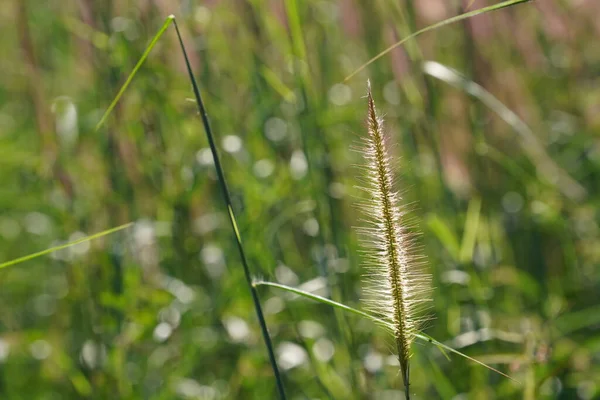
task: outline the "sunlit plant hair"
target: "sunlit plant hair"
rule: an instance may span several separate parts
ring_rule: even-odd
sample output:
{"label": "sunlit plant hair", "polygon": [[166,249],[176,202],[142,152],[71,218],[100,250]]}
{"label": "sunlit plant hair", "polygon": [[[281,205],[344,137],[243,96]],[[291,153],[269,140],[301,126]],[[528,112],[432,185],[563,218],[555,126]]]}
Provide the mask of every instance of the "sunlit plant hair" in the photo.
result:
{"label": "sunlit plant hair", "polygon": [[366,255],[367,264],[364,276],[365,284],[365,302],[370,311],[379,316],[385,323],[385,327],[391,330],[394,337],[407,398],[409,398],[410,370],[409,365],[411,345],[424,320],[423,307],[430,299],[430,276],[423,272],[422,263],[418,261],[411,251],[414,246],[407,229],[405,218],[406,213],[400,206],[400,194],[395,188],[389,152],[389,140],[383,130],[383,119],[377,114],[369,82],[367,95],[368,103],[368,133],[360,150],[365,159],[363,188],[368,198],[360,205],[366,217],[366,225],[358,229]]}

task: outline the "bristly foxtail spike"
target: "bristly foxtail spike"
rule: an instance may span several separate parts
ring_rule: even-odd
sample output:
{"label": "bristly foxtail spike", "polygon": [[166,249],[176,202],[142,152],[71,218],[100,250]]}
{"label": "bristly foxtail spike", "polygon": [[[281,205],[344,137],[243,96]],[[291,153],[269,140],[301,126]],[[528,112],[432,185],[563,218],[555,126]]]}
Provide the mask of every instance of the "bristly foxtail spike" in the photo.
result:
{"label": "bristly foxtail spike", "polygon": [[370,81],[367,85],[368,114],[367,118],[368,132],[362,151],[366,164],[365,188],[368,198],[364,205],[364,213],[367,217],[369,225],[360,229],[362,243],[369,253],[367,258],[370,263],[365,274],[366,288],[366,302],[369,309],[385,321],[385,327],[391,330],[395,339],[406,396],[409,400],[410,376],[409,372],[410,348],[420,325],[423,319],[418,317],[422,304],[430,300],[427,292],[429,288],[429,276],[421,271],[420,264],[411,254],[412,241],[407,231],[403,212],[400,206],[400,196],[394,188],[390,157],[387,146],[387,138],[383,130],[383,120],[377,114],[371,90]]}

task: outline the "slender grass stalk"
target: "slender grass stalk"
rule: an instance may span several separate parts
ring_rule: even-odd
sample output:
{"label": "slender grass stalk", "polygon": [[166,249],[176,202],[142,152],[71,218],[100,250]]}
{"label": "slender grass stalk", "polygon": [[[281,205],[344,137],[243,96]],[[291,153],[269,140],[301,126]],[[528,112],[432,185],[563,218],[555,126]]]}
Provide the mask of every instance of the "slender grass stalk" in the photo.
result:
{"label": "slender grass stalk", "polygon": [[226,204],[231,225],[235,235],[237,247],[244,271],[247,284],[251,294],[263,337],[268,353],[271,365],[276,379],[277,387],[280,399],[285,400],[286,398],[282,378],[279,371],[274,352],[273,347],[266,323],[256,288],[252,283],[252,279],[248,263],[242,243],[234,212],[230,195],[215,143],[214,136],[211,129],[208,117],[200,92],[199,88],[196,82],[182,38],[176,21],[173,17],[173,23],[175,27],[180,45],[194,93],[199,111],[209,143],[222,193]]}
{"label": "slender grass stalk", "polygon": [[164,34],[172,22],[175,27],[179,42],[202,121],[209,143],[219,182],[228,211],[229,218],[235,237],[238,250],[244,271],[245,276],[252,298],[255,310],[268,353],[271,366],[275,376],[278,394],[280,399],[286,399],[282,378],[279,371],[272,344],[256,289],[252,284],[252,280],[248,263],[242,244],[241,237],[237,224],[228,188],[216,147],[214,138],[204,104],[190,64],[188,56],[175,17],[171,15],[166,18],[163,25],[151,41],[125,82],[96,126],[96,132],[104,124],[145,60],[162,35]]}
{"label": "slender grass stalk", "polygon": [[367,251],[368,267],[365,276],[367,285],[365,300],[369,309],[385,321],[384,325],[391,330],[394,336],[407,399],[410,399],[410,347],[423,320],[419,315],[423,304],[429,300],[429,276],[421,271],[420,265],[411,254],[411,239],[407,233],[403,219],[405,213],[400,209],[398,192],[394,189],[391,165],[386,135],[383,130],[383,120],[378,116],[369,83],[368,92],[368,134],[361,152],[366,160],[365,173],[366,177],[364,190],[369,197],[362,207],[370,225],[360,229],[362,242]]}
{"label": "slender grass stalk", "polygon": [[521,3],[525,3],[532,0],[509,0],[496,4],[478,9],[456,16],[446,19],[421,29],[393,44],[359,67],[344,79],[344,82],[348,81],[354,76],[363,70],[372,63],[386,55],[394,49],[422,34],[450,24],[452,24],[474,16],[493,11],[512,6]]}

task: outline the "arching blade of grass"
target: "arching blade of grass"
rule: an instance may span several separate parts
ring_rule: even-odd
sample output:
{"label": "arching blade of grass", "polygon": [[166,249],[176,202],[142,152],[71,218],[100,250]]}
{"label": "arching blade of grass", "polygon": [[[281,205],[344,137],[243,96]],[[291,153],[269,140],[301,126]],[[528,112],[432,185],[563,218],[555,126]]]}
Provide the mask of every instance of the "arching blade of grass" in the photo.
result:
{"label": "arching blade of grass", "polygon": [[123,225],[100,232],[74,241],[57,246],[25,256],[5,262],[0,264],[0,269],[17,264],[39,257],[85,242],[99,238],[116,232],[130,227],[134,223],[128,223]]}
{"label": "arching blade of grass", "polygon": [[285,285],[267,281],[254,280],[253,286],[268,286],[278,288],[304,297],[350,312],[368,319],[378,324],[385,324],[385,322],[365,312],[345,305],[326,298],[303,290]]}
{"label": "arching blade of grass", "polygon": [[[253,286],[268,286],[273,287],[301,296],[341,309],[368,319],[380,325],[386,325],[386,322],[368,313],[345,305],[312,293],[296,288],[272,282],[258,280],[254,280]],[[508,375],[496,369],[445,344],[436,340],[430,336],[421,332],[414,336],[422,341],[436,345],[442,352],[447,351],[456,354],[482,366],[505,377],[514,381],[519,382]]]}
{"label": "arching blade of grass", "polygon": [[428,61],[423,64],[424,73],[460,89],[479,100],[514,129],[520,137],[523,150],[529,157],[542,176],[569,198],[573,200],[582,200],[586,195],[586,190],[565,171],[556,164],[552,158],[548,155],[530,127],[515,113],[506,106],[493,95],[478,84],[465,78],[457,71],[437,62]]}
{"label": "arching blade of grass", "polygon": [[458,22],[481,14],[497,10],[518,4],[527,2],[531,0],[511,0],[509,1],[505,1],[491,6],[485,7],[475,10],[453,17],[444,20],[421,29],[397,42],[390,46],[362,65],[344,79],[344,81],[347,81],[360,72],[373,62],[384,56],[394,49],[400,46],[406,42],[424,33],[434,30],[443,26]]}

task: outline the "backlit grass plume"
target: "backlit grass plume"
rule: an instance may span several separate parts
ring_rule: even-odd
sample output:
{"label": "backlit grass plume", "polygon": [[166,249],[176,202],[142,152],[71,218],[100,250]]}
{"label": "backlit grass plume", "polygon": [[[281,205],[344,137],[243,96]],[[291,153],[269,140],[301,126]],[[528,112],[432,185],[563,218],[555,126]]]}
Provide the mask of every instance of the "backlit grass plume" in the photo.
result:
{"label": "backlit grass plume", "polygon": [[365,301],[369,310],[379,316],[393,333],[396,345],[407,398],[409,398],[409,371],[410,347],[423,320],[423,304],[431,300],[428,295],[430,290],[429,276],[422,271],[422,265],[411,253],[412,241],[406,229],[405,212],[400,206],[400,196],[394,185],[387,138],[383,130],[383,120],[377,114],[369,82],[368,87],[368,133],[361,151],[365,159],[365,184],[363,188],[369,197],[361,206],[366,216],[368,225],[358,229],[366,252],[368,263],[366,275]]}

